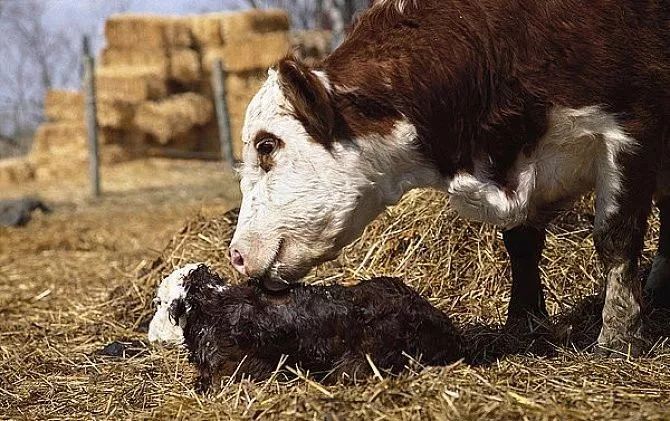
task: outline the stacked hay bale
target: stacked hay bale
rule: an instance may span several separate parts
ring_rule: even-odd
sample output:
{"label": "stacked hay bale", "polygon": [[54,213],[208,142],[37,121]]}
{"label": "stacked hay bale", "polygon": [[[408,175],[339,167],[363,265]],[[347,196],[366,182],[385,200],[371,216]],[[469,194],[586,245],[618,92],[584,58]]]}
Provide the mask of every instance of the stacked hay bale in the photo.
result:
{"label": "stacked hay bale", "polygon": [[[107,21],[105,31],[107,46],[103,51],[97,80],[99,93],[108,103],[110,118],[103,118],[105,107],[101,107],[101,123],[117,129],[128,130],[144,136],[145,150],[150,156],[173,150],[219,153],[218,128],[215,120],[211,84],[211,73],[215,60],[222,59],[227,77],[228,102],[235,150],[239,153],[241,146],[239,139],[246,106],[263,80],[262,75],[289,50],[289,18],[283,10],[253,10],[245,12],[209,14],[183,17],[166,17],[122,14],[113,16]],[[132,120],[131,128],[127,124],[126,119]]]}
{"label": "stacked hay bale", "polygon": [[[87,130],[84,121],[85,109],[83,96],[80,92],[59,90],[51,90],[46,93],[44,113],[46,120],[37,130],[34,137],[32,150],[28,158],[29,164],[35,168],[36,175],[40,177],[77,171],[88,162]],[[113,163],[128,159],[130,150],[125,143],[125,138],[103,127],[99,132],[100,150],[100,155],[102,163]]]}
{"label": "stacked hay bale", "polygon": [[[247,106],[267,76],[267,69],[287,54],[291,47],[289,37],[290,24],[288,15],[284,10],[266,9],[232,13],[220,13],[194,16],[190,18],[197,47],[201,53],[204,76],[202,90],[211,95],[211,75],[215,60],[221,60],[226,77],[225,83],[226,97],[230,121],[234,153],[238,158],[241,154],[241,131]],[[209,150],[219,151],[217,136],[218,130],[213,124],[208,131],[216,135],[207,137],[210,143],[205,147]]]}
{"label": "stacked hay bale", "polygon": [[[103,163],[145,156],[184,156],[184,152],[202,152],[219,157],[220,147],[212,90],[212,70],[217,59],[222,61],[225,74],[225,85],[234,152],[238,158],[241,154],[241,131],[247,106],[266,78],[268,69],[293,48],[303,58],[317,60],[326,54],[330,43],[330,33],[313,31],[291,36],[288,14],[281,10],[266,9],[179,17],[127,14],[112,15],[105,24],[106,47],[101,52],[96,71],[97,105]],[[60,162],[74,168],[88,159],[83,96],[78,92],[50,91],[45,100],[45,115],[48,121],[37,130],[31,161],[39,167],[62,167],[50,161]]]}

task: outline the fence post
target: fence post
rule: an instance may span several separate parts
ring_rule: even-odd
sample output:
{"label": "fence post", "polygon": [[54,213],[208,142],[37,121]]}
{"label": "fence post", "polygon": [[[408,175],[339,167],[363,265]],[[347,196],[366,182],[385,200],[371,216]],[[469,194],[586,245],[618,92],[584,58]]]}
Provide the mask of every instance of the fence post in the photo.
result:
{"label": "fence post", "polygon": [[101,192],[100,183],[99,156],[99,152],[96,96],[95,75],[95,61],[91,52],[89,38],[84,35],[82,44],[83,50],[84,78],[86,114],[86,121],[88,138],[89,154],[89,173],[91,184],[92,194],[95,198],[99,197]]}
{"label": "fence post", "polygon": [[232,168],[234,164],[234,158],[232,144],[232,139],[229,116],[226,98],[225,85],[225,79],[222,60],[216,59],[213,64],[212,80],[216,110],[219,132],[220,147],[223,160]]}

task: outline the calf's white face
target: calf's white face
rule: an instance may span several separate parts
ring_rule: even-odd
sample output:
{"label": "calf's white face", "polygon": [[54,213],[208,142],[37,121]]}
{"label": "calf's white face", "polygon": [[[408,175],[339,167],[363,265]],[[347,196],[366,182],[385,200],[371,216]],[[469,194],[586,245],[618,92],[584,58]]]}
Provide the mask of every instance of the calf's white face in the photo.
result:
{"label": "calf's white face", "polygon": [[199,267],[200,263],[190,264],[176,270],[163,280],[159,286],[154,302],[156,308],[156,312],[150,323],[149,327],[148,338],[150,342],[157,342],[175,345],[179,345],[183,343],[184,339],[183,329],[184,325],[184,318],[175,321],[171,314],[171,307],[176,301],[185,299],[186,293],[183,283],[185,279],[191,272]]}

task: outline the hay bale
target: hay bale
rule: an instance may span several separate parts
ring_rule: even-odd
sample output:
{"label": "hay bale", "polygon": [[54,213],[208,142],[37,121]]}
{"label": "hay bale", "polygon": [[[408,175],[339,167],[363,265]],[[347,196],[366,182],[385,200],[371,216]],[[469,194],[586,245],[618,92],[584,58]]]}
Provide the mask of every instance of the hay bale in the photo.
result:
{"label": "hay bale", "polygon": [[105,35],[108,46],[125,49],[132,49],[140,46],[147,49],[161,49],[166,50],[172,47],[189,48],[194,44],[190,26],[187,20],[172,17],[143,14],[116,14],[108,18],[105,24]]}
{"label": "hay bale", "polygon": [[39,126],[34,137],[32,149],[30,156],[38,160],[58,155],[67,155],[73,148],[85,150],[86,140],[86,126],[82,123],[64,123],[45,123]]}
{"label": "hay bale", "polygon": [[168,91],[167,80],[167,75],[159,72],[155,69],[150,67],[115,66],[113,67],[103,67],[98,69],[96,75],[96,79],[98,98],[105,100],[116,101],[122,101],[130,103],[137,103],[149,100],[154,100],[162,98],[166,96]]}
{"label": "hay bale", "polygon": [[168,45],[173,48],[190,48],[195,46],[195,40],[191,29],[191,25],[189,19],[181,17],[173,17],[169,18],[165,18],[164,22],[165,26],[165,36]]}
{"label": "hay bale", "polygon": [[[88,159],[89,153],[86,125],[73,123],[46,123],[39,126],[34,137],[33,147],[29,157],[30,162],[38,166],[53,165],[59,161],[66,162],[70,160],[76,164]],[[135,150],[131,147],[126,132],[112,129],[100,128],[98,135],[98,140],[101,147],[100,152],[102,157],[109,151],[110,159],[103,157],[102,162],[118,162],[117,156],[121,155],[115,147],[108,150],[107,146],[114,145],[128,149],[129,154]]]}
{"label": "hay bale", "polygon": [[189,17],[190,26],[196,43],[200,48],[219,47],[227,43],[236,43],[253,33],[260,34],[264,33],[288,31],[290,27],[289,17],[285,11],[277,9],[249,10],[250,11],[238,12],[213,13]]}
{"label": "hay bale", "polygon": [[242,145],[241,133],[248,105],[266,79],[267,77],[267,71],[263,69],[258,69],[239,73],[232,73],[227,75],[225,83],[226,89],[226,98],[231,126],[231,133],[233,144],[233,150],[236,157],[241,157]]}
{"label": "hay bale", "polygon": [[111,128],[122,129],[130,127],[133,121],[136,105],[128,102],[116,100],[98,100],[97,105],[97,119],[100,126],[104,128]]}
{"label": "hay bale", "polygon": [[202,80],[202,67],[200,57],[197,51],[190,49],[178,49],[172,51],[170,55],[170,77],[175,80],[184,83],[193,83]]}
{"label": "hay bale", "polygon": [[195,41],[195,43],[201,48],[222,46],[223,42],[221,35],[221,22],[224,14],[220,13],[211,13],[202,15],[192,16],[188,18]]}
{"label": "hay bale", "polygon": [[214,48],[210,48],[204,51],[203,58],[203,67],[206,72],[211,72],[215,59],[222,59],[224,66],[224,70],[231,72],[239,72],[262,68],[267,69],[276,63],[288,53],[290,45],[288,33],[284,32],[273,32],[275,33],[257,34],[252,34],[245,37],[238,42],[225,44],[224,46]]}
{"label": "hay bale", "polygon": [[15,184],[27,182],[35,178],[35,170],[26,158],[11,158],[9,159],[0,160],[0,184]]}
{"label": "hay bale", "polygon": [[221,38],[224,44],[233,43],[237,43],[241,40],[245,40],[249,33],[260,34],[279,32],[287,32],[290,28],[290,22],[288,14],[285,10],[279,9],[251,9],[247,11],[224,14],[221,23]]}
{"label": "hay bale", "polygon": [[136,113],[134,123],[139,129],[156,137],[159,143],[165,145],[178,140],[180,136],[186,133],[194,127],[204,125],[213,118],[213,106],[210,99],[194,93],[177,94],[161,102],[147,102],[140,105]]}
{"label": "hay bale", "polygon": [[170,63],[169,53],[166,50],[153,48],[146,48],[141,44],[128,48],[106,47],[101,51],[100,61],[101,65],[106,67],[127,66],[137,66],[147,68],[153,68],[155,72],[162,74],[167,73]]}
{"label": "hay bale", "polygon": [[84,120],[84,97],[82,92],[61,90],[48,90],[45,97],[44,108],[44,112],[45,116],[48,120],[53,122],[58,121],[81,122]]}
{"label": "hay bale", "polygon": [[295,31],[290,33],[291,50],[295,52],[296,56],[309,65],[313,65],[323,59],[331,52],[332,40],[332,32],[321,30],[306,30],[304,31]]}

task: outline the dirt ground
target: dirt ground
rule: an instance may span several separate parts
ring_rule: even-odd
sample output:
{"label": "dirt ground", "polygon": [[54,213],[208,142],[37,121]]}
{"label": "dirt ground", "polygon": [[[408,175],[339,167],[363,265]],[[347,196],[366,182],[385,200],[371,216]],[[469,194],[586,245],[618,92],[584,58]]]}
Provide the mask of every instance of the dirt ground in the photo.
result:
{"label": "dirt ground", "polygon": [[[223,214],[239,202],[236,181],[215,163],[152,160],[119,165],[103,173],[105,196],[96,202],[87,198],[84,178],[42,182],[0,191],[0,198],[36,192],[56,207],[53,215],[39,216],[27,228],[0,230],[0,418],[60,419],[64,418],[287,419],[557,419],[670,419],[670,320],[665,313],[651,313],[653,349],[641,359],[609,359],[593,355],[590,349],[598,330],[600,274],[593,250],[588,212],[573,212],[552,228],[543,269],[549,305],[561,341],[539,346],[535,338],[520,337],[501,330],[509,288],[509,269],[496,229],[462,222],[445,209],[445,201],[434,194],[416,193],[375,223],[338,261],[318,270],[309,280],[322,282],[344,281],[381,274],[400,276],[453,318],[462,331],[470,351],[463,361],[448,367],[427,368],[415,367],[402,376],[377,378],[355,385],[320,386],[303,375],[285,381],[281,376],[262,383],[232,382],[212,396],[197,395],[193,389],[193,372],[184,352],[137,344],[120,358],[100,356],[99,351],[111,342],[140,340],[155,283],[173,267],[187,262],[206,261],[229,275],[224,256],[233,221]],[[655,220],[644,260],[648,263],[657,226]]]}

